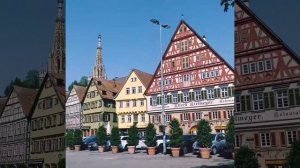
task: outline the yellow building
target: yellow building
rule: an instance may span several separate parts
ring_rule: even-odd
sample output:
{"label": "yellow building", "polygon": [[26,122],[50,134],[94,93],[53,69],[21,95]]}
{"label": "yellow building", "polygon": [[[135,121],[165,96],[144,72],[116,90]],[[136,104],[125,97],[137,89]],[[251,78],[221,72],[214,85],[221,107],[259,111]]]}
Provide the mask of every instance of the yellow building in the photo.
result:
{"label": "yellow building", "polygon": [[65,158],[64,145],[65,121],[65,87],[63,79],[58,78],[52,74],[47,73],[37,95],[34,106],[31,121],[30,144],[30,163],[33,167],[54,168],[58,167],[59,160]]}
{"label": "yellow building", "polygon": [[113,126],[117,126],[117,120],[115,102],[113,99],[116,96],[120,89],[122,84],[114,80],[109,80],[92,78],[89,84],[86,92],[84,97],[82,111],[82,129],[84,137],[96,134],[97,130],[100,125],[104,125],[106,129],[109,135]]}
{"label": "yellow building", "polygon": [[117,106],[116,110],[118,117],[118,126],[122,133],[127,133],[129,127],[133,125],[136,121],[138,129],[141,135],[144,135],[144,131],[149,121],[149,118],[147,113],[147,109],[146,98],[144,95],[144,93],[150,82],[153,76],[149,74],[136,69],[133,69],[128,76],[128,77],[122,88],[118,94],[115,99]]}

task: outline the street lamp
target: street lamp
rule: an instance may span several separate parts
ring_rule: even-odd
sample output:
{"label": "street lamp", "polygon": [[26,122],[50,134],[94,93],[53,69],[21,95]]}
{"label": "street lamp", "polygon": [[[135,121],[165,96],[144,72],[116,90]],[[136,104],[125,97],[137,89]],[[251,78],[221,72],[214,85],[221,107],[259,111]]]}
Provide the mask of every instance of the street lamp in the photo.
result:
{"label": "street lamp", "polygon": [[160,24],[160,21],[156,19],[151,19],[150,21],[155,24],[158,25],[159,25],[160,39],[160,50],[161,60],[160,65],[161,75],[161,79],[160,83],[162,99],[162,114],[161,114],[163,122],[163,153],[166,154],[166,142],[165,125],[165,113],[164,109],[165,99],[163,88],[164,84],[163,75],[163,58],[162,53],[163,55],[162,46],[162,34],[161,32],[162,28],[167,29],[171,28],[170,27],[169,25],[165,24]]}

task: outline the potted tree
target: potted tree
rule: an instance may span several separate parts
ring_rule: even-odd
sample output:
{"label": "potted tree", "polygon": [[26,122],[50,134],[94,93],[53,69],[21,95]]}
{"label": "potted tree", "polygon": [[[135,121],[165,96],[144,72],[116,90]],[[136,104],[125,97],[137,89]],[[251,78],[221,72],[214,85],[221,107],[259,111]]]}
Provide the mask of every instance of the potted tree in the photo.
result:
{"label": "potted tree", "polygon": [[173,119],[169,124],[170,128],[170,142],[171,152],[173,157],[179,157],[180,151],[180,146],[182,145],[183,139],[182,134],[183,136],[183,131],[178,120],[177,119]]}
{"label": "potted tree", "polygon": [[120,137],[120,131],[118,127],[113,127],[111,133],[110,139],[111,143],[111,147],[112,151],[113,154],[118,153],[118,146],[119,146],[121,142]]}
{"label": "potted tree", "polygon": [[135,148],[138,144],[139,143],[139,139],[138,130],[136,125],[138,124],[136,123],[134,123],[128,130],[128,136],[127,143],[128,151],[130,154],[134,154],[135,152]]}
{"label": "potted tree", "polygon": [[65,138],[67,150],[70,150],[73,146],[73,139],[74,135],[73,130],[67,130],[65,134]]}
{"label": "potted tree", "polygon": [[287,157],[287,167],[292,168],[299,168],[300,166],[300,141],[298,140],[299,141],[294,141],[292,145],[291,149],[288,156]]}
{"label": "potted tree", "polygon": [[197,139],[198,143],[200,146],[200,154],[201,158],[205,158],[206,159],[210,158],[210,152],[212,144],[211,135],[211,128],[208,121],[203,119],[201,120],[200,120],[197,126]]}
{"label": "potted tree", "polygon": [[259,168],[258,160],[254,151],[248,148],[247,146],[242,146],[244,147],[240,147],[240,148],[237,152],[234,163],[235,168]]}
{"label": "potted tree", "polygon": [[82,142],[82,131],[78,129],[75,129],[74,133],[73,142],[74,146],[75,144],[75,151],[80,151],[81,146]]}
{"label": "potted tree", "polygon": [[145,131],[145,143],[147,146],[148,155],[153,155],[155,154],[156,138],[156,130],[154,126],[154,124],[150,123],[149,123],[146,128]]}
{"label": "potted tree", "polygon": [[231,154],[232,154],[232,158],[234,159],[234,142],[235,134],[234,123],[234,119],[232,116],[227,124],[225,132],[225,140],[227,145],[226,146],[226,147]]}
{"label": "potted tree", "polygon": [[107,140],[107,136],[106,131],[103,125],[101,125],[100,127],[99,125],[98,131],[96,135],[96,139],[98,146],[98,151],[101,153],[105,152],[104,151],[104,145],[105,145]]}

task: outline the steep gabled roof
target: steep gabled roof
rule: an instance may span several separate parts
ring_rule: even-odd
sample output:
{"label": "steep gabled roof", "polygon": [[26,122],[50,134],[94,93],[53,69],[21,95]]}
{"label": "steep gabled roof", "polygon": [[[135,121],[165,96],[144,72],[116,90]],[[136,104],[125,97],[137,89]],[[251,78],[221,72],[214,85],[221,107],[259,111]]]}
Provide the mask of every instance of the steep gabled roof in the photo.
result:
{"label": "steep gabled roof", "polygon": [[73,85],[73,87],[77,95],[80,102],[81,104],[82,102],[84,97],[87,87],[75,85]]}
{"label": "steep gabled roof", "polygon": [[0,118],[1,116],[3,111],[7,100],[9,98],[5,97],[1,97],[0,100]]}
{"label": "steep gabled roof", "polygon": [[285,42],[267,26],[255,13],[240,0],[236,0],[235,3],[245,12],[249,15],[250,18],[251,16],[254,20],[259,26],[261,28],[265,31],[267,32],[268,36],[276,41],[281,44],[287,53],[291,56],[299,63],[300,63],[300,56],[295,53]]}

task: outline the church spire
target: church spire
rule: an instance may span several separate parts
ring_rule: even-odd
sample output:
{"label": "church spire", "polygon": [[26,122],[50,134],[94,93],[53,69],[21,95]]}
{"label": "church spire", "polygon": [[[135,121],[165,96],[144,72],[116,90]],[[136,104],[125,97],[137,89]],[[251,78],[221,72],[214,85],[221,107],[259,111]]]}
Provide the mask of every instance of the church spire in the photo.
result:
{"label": "church spire", "polygon": [[48,72],[57,74],[58,75],[62,78],[64,79],[65,75],[65,26],[64,11],[63,0],[57,0],[58,5],[57,6],[57,14],[56,18],[55,31],[54,43],[49,59],[48,64]]}
{"label": "church spire", "polygon": [[96,61],[93,71],[93,78],[106,79],[106,76],[103,62],[102,55],[102,47],[101,34],[98,35],[97,50],[96,57]]}

